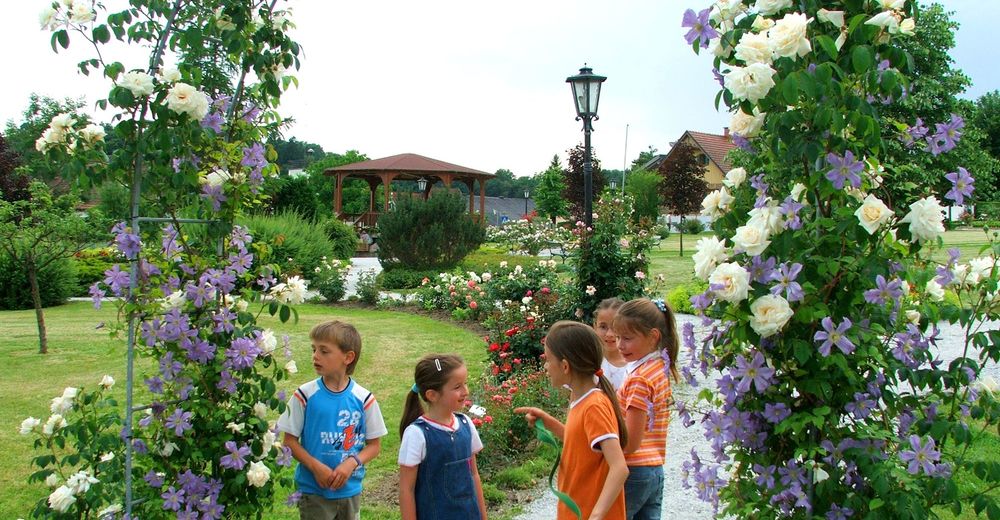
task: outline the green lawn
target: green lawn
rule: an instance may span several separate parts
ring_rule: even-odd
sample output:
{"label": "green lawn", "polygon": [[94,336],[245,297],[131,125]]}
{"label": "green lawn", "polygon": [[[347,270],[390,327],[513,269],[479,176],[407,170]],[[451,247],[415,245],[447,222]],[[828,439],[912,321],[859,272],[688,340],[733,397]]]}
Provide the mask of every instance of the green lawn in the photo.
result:
{"label": "green lawn", "polygon": [[[115,390],[123,403],[125,374],[123,341],[109,339],[106,330],[94,328],[99,322],[115,320],[115,312],[109,305],[97,312],[89,303],[74,303],[45,310],[49,336],[49,355],[38,355],[34,311],[0,311],[0,337],[6,338],[6,362],[0,369],[0,393],[5,401],[0,413],[0,492],[0,518],[25,518],[37,500],[48,493],[40,485],[27,485],[26,480],[31,471],[30,460],[34,454],[29,438],[18,435],[17,426],[28,416],[47,418],[49,402],[67,386],[94,386],[105,373],[117,379]],[[357,327],[363,338],[363,351],[356,375],[358,382],[372,391],[378,399],[390,433],[384,438],[382,455],[370,465],[366,486],[375,488],[381,479],[395,478],[399,440],[396,434],[404,397],[412,382],[412,370],[417,358],[428,352],[455,352],[465,356],[472,374],[480,373],[486,356],[481,339],[471,332],[424,317],[404,313],[315,305],[298,306],[300,321],[296,324],[283,324],[269,317],[260,321],[261,325],[291,336],[295,359],[301,371],[293,381],[281,385],[288,391],[312,377],[308,333],[311,327],[321,321],[334,318],[349,321]],[[367,503],[363,519],[398,518],[397,508],[392,505]],[[280,505],[266,519],[298,519],[297,510]]]}

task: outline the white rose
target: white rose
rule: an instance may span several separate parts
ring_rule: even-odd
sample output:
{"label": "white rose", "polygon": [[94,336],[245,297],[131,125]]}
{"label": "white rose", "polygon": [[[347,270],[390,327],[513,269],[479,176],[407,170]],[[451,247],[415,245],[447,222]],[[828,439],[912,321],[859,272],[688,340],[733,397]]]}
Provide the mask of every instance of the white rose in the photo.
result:
{"label": "white rose", "polygon": [[743,183],[747,177],[747,173],[745,169],[741,167],[732,169],[726,173],[725,179],[723,180],[723,184],[729,188],[733,188],[737,187]]}
{"label": "white rose", "polygon": [[792,3],[792,0],[757,0],[755,6],[759,14],[764,15],[771,15],[775,14],[781,10],[791,7]]}
{"label": "white rose", "polygon": [[276,349],[277,345],[277,340],[274,331],[270,329],[264,329],[261,334],[260,339],[261,348],[266,352],[270,352]]}
{"label": "white rose", "polygon": [[742,109],[738,109],[731,117],[730,126],[731,131],[745,138],[750,138],[755,137],[763,126],[766,118],[766,113],[760,113],[758,108],[754,107],[753,115],[746,114]]}
{"label": "white rose", "polygon": [[757,16],[754,20],[752,27],[753,30],[759,33],[765,32],[769,29],[774,26],[774,20],[770,18],[763,16]]}
{"label": "white rose", "polygon": [[723,74],[725,78],[725,88],[738,100],[748,100],[752,102],[756,102],[765,97],[775,84],[773,77],[776,71],[766,64],[762,63],[755,63],[744,67],[733,67]]}
{"label": "white rose", "polygon": [[170,310],[180,308],[187,301],[183,291],[179,290],[172,293],[163,299],[162,305],[161,305],[164,310]]}
{"label": "white rose", "polygon": [[856,210],[855,215],[858,219],[862,227],[871,235],[875,234],[879,227],[890,219],[893,213],[882,201],[870,193],[864,200],[861,206]]}
{"label": "white rose", "polygon": [[86,493],[90,488],[92,484],[97,483],[100,481],[92,476],[87,472],[81,471],[72,475],[67,479],[66,486],[75,494]]}
{"label": "white rose", "polygon": [[793,200],[800,202],[804,204],[808,204],[808,200],[802,197],[806,190],[806,186],[801,183],[795,183],[792,187],[790,194]]}
{"label": "white rose", "polygon": [[74,387],[66,387],[63,392],[62,397],[66,399],[75,399],[79,393],[79,389]]}
{"label": "white rose", "polygon": [[226,428],[230,430],[234,434],[242,433],[246,427],[245,423],[239,423],[231,422],[227,424]]}
{"label": "white rose", "polygon": [[106,135],[104,128],[95,124],[90,124],[83,128],[80,132],[82,138],[89,143],[94,143],[99,141],[103,141]]}
{"label": "white rose", "polygon": [[976,284],[985,279],[989,278],[995,263],[995,258],[988,256],[975,258],[969,261],[969,274],[967,280],[969,284]]}
{"label": "white rose", "polygon": [[732,52],[732,48],[722,42],[721,38],[714,38],[709,41],[709,51],[714,55],[721,58],[725,59],[729,57]]}
{"label": "white rose", "polygon": [[911,309],[905,311],[905,315],[907,320],[914,325],[919,325],[921,315],[918,311]]}
{"label": "white rose", "polygon": [[202,184],[206,184],[212,187],[222,186],[225,182],[231,179],[231,176],[226,172],[220,169],[217,169],[205,175],[205,177],[201,179]]}
{"label": "white rose", "polygon": [[926,284],[925,289],[925,293],[934,301],[941,301],[945,298],[945,293],[943,287],[933,279]]}
{"label": "white rose", "polygon": [[711,285],[717,285],[722,287],[713,291],[719,298],[733,303],[737,303],[747,298],[749,283],[749,272],[737,263],[722,263],[713,271],[708,280]]}
{"label": "white rose", "polygon": [[64,414],[69,411],[73,408],[73,400],[62,397],[56,397],[51,400],[50,411],[54,414]]}
{"label": "white rose", "polygon": [[909,224],[910,232],[914,239],[921,242],[931,240],[933,240],[944,233],[943,216],[944,209],[939,203],[935,196],[931,196],[919,200],[911,204],[909,213],[899,222]]}
{"label": "white rose", "polygon": [[593,296],[597,291],[596,287],[591,285],[588,285],[585,290],[585,293],[589,296]]}
{"label": "white rose", "polygon": [[735,250],[742,250],[751,256],[759,256],[768,247],[770,243],[768,230],[761,226],[759,222],[755,222],[753,225],[749,224],[737,228],[732,239]]}
{"label": "white rose", "polygon": [[164,67],[161,71],[158,79],[162,82],[167,83],[174,83],[181,80],[181,74],[177,67]]}
{"label": "white rose", "polygon": [[775,57],[788,57],[793,58],[805,56],[811,51],[811,44],[807,36],[807,27],[811,19],[800,13],[787,14],[772,27],[767,34]]}
{"label": "white rose", "polygon": [[899,27],[899,33],[902,34],[912,36],[915,32],[915,20],[912,18],[906,18],[900,22]]}
{"label": "white rose", "polygon": [[69,509],[77,500],[72,491],[67,486],[63,485],[58,488],[49,495],[48,500],[49,507],[57,512],[64,513],[68,511]]}
{"label": "white rose", "polygon": [[38,427],[42,422],[38,419],[33,417],[29,417],[22,421],[20,426],[19,433],[22,435],[28,435]]}
{"label": "white rose", "polygon": [[879,3],[882,9],[887,10],[891,9],[898,10],[902,10],[905,4],[905,0],[879,0]]}
{"label": "white rose", "polygon": [[724,241],[720,241],[716,236],[700,238],[696,245],[696,252],[692,258],[695,264],[695,273],[701,280],[707,280],[718,264],[728,259],[728,251]]}
{"label": "white rose", "polygon": [[240,312],[245,312],[248,308],[249,303],[245,300],[240,299],[236,301],[235,305],[236,309]]}
{"label": "white rose", "polygon": [[115,454],[112,452],[107,452],[101,456],[99,460],[102,462],[107,462],[112,460],[115,458]]}
{"label": "white rose", "polygon": [[492,275],[490,272],[486,272],[482,274],[482,281],[484,282],[488,282],[492,279]]}
{"label": "white rose", "polygon": [[113,504],[97,512],[97,518],[101,520],[113,520],[117,517],[116,515],[123,510],[122,504]]}
{"label": "white rose", "polygon": [[179,446],[173,442],[166,442],[160,450],[160,454],[165,457],[169,457]]}
{"label": "white rose", "polygon": [[780,209],[776,202],[768,197],[767,204],[761,207],[750,210],[749,215],[750,219],[747,223],[748,226],[755,226],[765,230],[769,236],[782,230],[782,214]]}
{"label": "white rose", "polygon": [[793,313],[787,301],[781,296],[768,294],[756,300],[751,304],[750,308],[752,315],[750,320],[750,324],[754,331],[758,333],[762,338],[774,335],[784,327],[793,315]]}
{"label": "white rose", "polygon": [[41,30],[47,30],[51,31],[56,29],[59,25],[56,17],[57,11],[50,5],[48,5],[39,13],[39,22]]}
{"label": "white rose", "polygon": [[262,456],[268,454],[273,447],[275,443],[277,438],[276,434],[273,430],[269,429],[262,435]]}
{"label": "white rose", "polygon": [[47,436],[52,435],[57,430],[66,426],[67,422],[61,414],[52,414],[43,426],[42,433]]}
{"label": "white rose", "polygon": [[954,279],[961,285],[967,283],[967,280],[969,272],[969,266],[966,264],[959,264],[952,268],[952,274]]}
{"label": "white rose", "polygon": [[182,82],[178,82],[174,86],[170,88],[166,97],[166,101],[168,108],[179,114],[187,114],[192,118],[200,121],[208,113],[210,101],[207,95],[192,86]]}
{"label": "white rose", "polygon": [[121,82],[121,86],[129,90],[137,97],[142,97],[150,95],[154,89],[153,78],[147,73],[140,71],[131,71],[123,75]]}
{"label": "white rose", "polygon": [[820,9],[817,13],[817,17],[820,21],[832,24],[833,25],[838,28],[844,27],[844,11],[833,11],[825,9]]}
{"label": "white rose", "polygon": [[732,203],[735,199],[728,192],[725,187],[709,193],[703,200],[701,215],[709,217],[714,219],[719,217],[727,211]]}
{"label": "white rose", "polygon": [[286,282],[286,287],[289,294],[287,303],[296,304],[302,304],[305,300],[305,295],[307,291],[307,282],[299,276],[291,276]]}
{"label": "white rose", "polygon": [[100,381],[98,385],[107,390],[113,387],[115,383],[115,381],[113,377],[109,375],[104,375]]}
{"label": "white rose", "polygon": [[74,2],[70,10],[70,21],[77,23],[86,23],[96,19],[96,14],[86,2],[80,1],[78,2]]}
{"label": "white rose", "polygon": [[773,60],[773,56],[767,35],[748,32],[743,35],[738,43],[735,47],[735,57],[743,61],[747,64],[761,63],[769,66]]}
{"label": "white rose", "polygon": [[255,461],[250,463],[247,473],[247,479],[250,484],[255,487],[262,487],[270,480],[270,471],[268,467],[261,462]]}
{"label": "white rose", "polygon": [[50,127],[54,133],[60,136],[64,136],[66,132],[72,129],[73,125],[76,123],[76,119],[71,113],[63,113],[53,117],[50,122]]}
{"label": "white rose", "polygon": [[268,408],[266,404],[262,402],[256,402],[253,407],[253,411],[255,416],[262,420],[266,419]]}
{"label": "white rose", "polygon": [[48,475],[45,480],[45,484],[50,488],[55,488],[59,485],[61,480],[58,474],[54,473]]}
{"label": "white rose", "polygon": [[718,21],[732,21],[747,8],[743,5],[742,0],[717,0],[712,7],[712,10],[710,14],[710,19]]}
{"label": "white rose", "polygon": [[899,15],[891,11],[884,11],[867,20],[864,24],[881,27],[894,34],[898,32],[901,19]]}
{"label": "white rose", "polygon": [[285,364],[284,369],[290,374],[294,374],[298,372],[297,366],[294,360],[290,360]]}

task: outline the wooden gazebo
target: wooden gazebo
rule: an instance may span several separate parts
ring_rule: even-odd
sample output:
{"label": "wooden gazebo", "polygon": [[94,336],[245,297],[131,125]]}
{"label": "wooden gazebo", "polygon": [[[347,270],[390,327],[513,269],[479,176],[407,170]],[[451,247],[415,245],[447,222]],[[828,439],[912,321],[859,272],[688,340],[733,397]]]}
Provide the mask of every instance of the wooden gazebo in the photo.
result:
{"label": "wooden gazebo", "polygon": [[[447,190],[454,181],[464,183],[469,189],[469,211],[482,221],[485,208],[485,183],[496,175],[427,157],[416,154],[407,153],[351,164],[325,170],[324,174],[335,179],[334,202],[334,212],[338,218],[359,228],[376,226],[379,213],[388,211],[393,192],[392,185],[393,180],[410,181],[419,181],[423,178],[427,183],[422,195],[426,199],[436,183],[440,181]],[[370,189],[368,211],[360,214],[347,214],[343,212],[342,196],[345,179],[358,178],[367,181]],[[384,191],[384,204],[381,212],[375,209],[376,193],[380,184]],[[475,183],[478,179],[479,211],[477,216],[474,206]]]}

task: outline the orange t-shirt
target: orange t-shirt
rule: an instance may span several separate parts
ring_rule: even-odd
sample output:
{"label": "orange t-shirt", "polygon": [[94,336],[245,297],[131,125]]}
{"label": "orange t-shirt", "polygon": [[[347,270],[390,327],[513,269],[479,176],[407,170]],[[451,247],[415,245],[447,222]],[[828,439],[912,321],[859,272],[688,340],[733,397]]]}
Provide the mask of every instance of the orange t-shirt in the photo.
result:
{"label": "orange t-shirt", "polygon": [[670,416],[669,407],[672,401],[672,391],[664,360],[655,351],[634,366],[629,367],[630,371],[618,393],[619,401],[624,414],[631,408],[638,408],[647,414],[643,438],[636,452],[624,455],[629,466],[662,466],[665,462],[666,445]]}
{"label": "orange t-shirt", "polygon": [[[599,497],[610,470],[609,466],[599,448],[599,443],[606,439],[619,439],[619,428],[611,401],[600,389],[593,389],[570,405],[564,432],[564,445],[558,475],[558,486],[560,491],[569,495],[579,507],[583,518],[589,517]],[[610,520],[625,520],[624,493],[622,489],[605,519]],[[563,503],[559,501],[557,519],[565,520],[577,518]]]}

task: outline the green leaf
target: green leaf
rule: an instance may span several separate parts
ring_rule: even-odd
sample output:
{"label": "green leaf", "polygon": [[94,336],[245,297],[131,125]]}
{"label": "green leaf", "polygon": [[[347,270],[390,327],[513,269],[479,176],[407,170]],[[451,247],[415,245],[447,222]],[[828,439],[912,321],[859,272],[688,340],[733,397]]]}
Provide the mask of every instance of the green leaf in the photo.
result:
{"label": "green leaf", "polygon": [[859,74],[870,71],[873,65],[873,57],[871,49],[867,46],[856,46],[852,53],[852,65],[855,72]]}
{"label": "green leaf", "polygon": [[282,305],[280,309],[279,319],[283,323],[287,322],[290,317],[291,311],[290,307],[286,305]]}
{"label": "green leaf", "polygon": [[786,77],[782,84],[782,93],[785,100],[788,105],[794,105],[798,102],[799,92],[797,78],[797,74],[791,74]]}
{"label": "green leaf", "polygon": [[64,49],[68,47],[69,41],[69,37],[67,32],[65,29],[54,32],[51,38],[50,44],[54,52],[58,52],[57,44],[64,48]]}
{"label": "green leaf", "polygon": [[820,35],[816,37],[816,40],[831,59],[836,59],[838,54],[835,42],[830,36],[824,35]]}
{"label": "green leaf", "polygon": [[98,42],[103,43],[107,43],[110,39],[110,32],[107,26],[103,24],[93,27],[92,33],[93,39]]}

